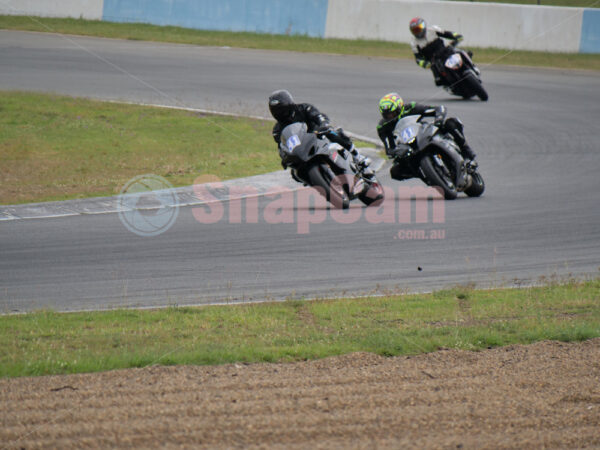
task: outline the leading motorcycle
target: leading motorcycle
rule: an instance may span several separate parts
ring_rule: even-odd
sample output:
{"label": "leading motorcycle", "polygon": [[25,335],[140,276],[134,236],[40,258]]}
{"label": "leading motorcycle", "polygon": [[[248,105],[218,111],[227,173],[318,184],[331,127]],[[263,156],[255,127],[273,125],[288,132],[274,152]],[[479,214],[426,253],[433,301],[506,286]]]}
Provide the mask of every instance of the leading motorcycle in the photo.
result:
{"label": "leading motorcycle", "polygon": [[477,169],[467,168],[458,146],[450,134],[441,132],[440,128],[430,117],[411,115],[400,119],[394,128],[394,135],[396,147],[393,171],[394,178],[399,179],[419,178],[430,186],[437,187],[442,190],[445,198],[449,200],[456,198],[460,191],[471,197],[481,196],[485,188],[484,181]]}
{"label": "leading motorcycle", "polygon": [[438,74],[444,88],[451,93],[462,97],[468,99],[474,96],[478,97],[483,101],[488,101],[488,94],[482,84],[480,71],[466,51],[456,47],[457,41],[452,41],[445,49],[433,57],[432,62],[432,70]]}
{"label": "leading motorcycle", "polygon": [[370,168],[360,170],[354,163],[351,155],[338,144],[330,141],[324,136],[319,137],[315,134],[307,132],[307,124],[300,122],[296,122],[285,127],[281,134],[280,154],[283,164],[290,167],[295,180],[316,188],[336,208],[347,209],[351,200],[358,198],[366,205],[378,205],[383,201],[384,195],[383,188]]}

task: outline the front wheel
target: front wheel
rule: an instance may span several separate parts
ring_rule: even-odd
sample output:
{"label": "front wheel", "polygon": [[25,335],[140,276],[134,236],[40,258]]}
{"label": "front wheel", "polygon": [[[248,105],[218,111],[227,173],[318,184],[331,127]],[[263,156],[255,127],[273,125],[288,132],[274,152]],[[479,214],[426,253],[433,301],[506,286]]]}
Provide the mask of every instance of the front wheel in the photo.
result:
{"label": "front wheel", "polygon": [[474,172],[471,176],[472,178],[472,182],[469,188],[465,189],[464,193],[470,197],[478,197],[482,195],[485,189],[485,184],[482,177],[478,172]]}
{"label": "front wheel", "polygon": [[323,163],[324,164],[314,164],[308,171],[308,178],[312,186],[322,188],[318,191],[325,195],[326,199],[335,207],[339,209],[348,209],[349,207],[350,200],[342,184],[336,181],[334,177],[332,177],[333,173],[328,165]]}
{"label": "front wheel", "polygon": [[367,206],[373,205],[378,206],[383,202],[384,198],[384,191],[382,186],[375,180],[369,187],[366,191],[359,195],[359,199]]}
{"label": "front wheel", "polygon": [[465,80],[468,87],[472,92],[479,97],[481,101],[488,101],[488,95],[486,91],[483,87],[481,81],[475,77],[471,72]]}
{"label": "front wheel", "polygon": [[427,181],[430,186],[438,187],[442,189],[444,194],[444,198],[448,200],[452,200],[456,198],[458,194],[457,189],[451,177],[451,175],[446,166],[442,167],[433,161],[433,155],[427,155],[420,160],[420,167]]}

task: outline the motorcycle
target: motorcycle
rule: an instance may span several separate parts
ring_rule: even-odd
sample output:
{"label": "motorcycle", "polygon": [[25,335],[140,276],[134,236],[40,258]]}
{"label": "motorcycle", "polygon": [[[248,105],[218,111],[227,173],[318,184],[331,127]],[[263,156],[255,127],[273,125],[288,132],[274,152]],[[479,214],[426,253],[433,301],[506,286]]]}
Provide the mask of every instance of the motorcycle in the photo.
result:
{"label": "motorcycle", "polygon": [[459,148],[450,134],[442,134],[439,127],[431,120],[423,116],[412,115],[400,119],[396,125],[394,131],[396,150],[394,160],[393,175],[395,179],[406,179],[418,177],[424,181],[427,185],[440,188],[443,192],[445,199],[450,200],[455,199],[460,191],[471,197],[480,197],[484,191],[485,185],[482,177],[476,169],[467,169]]}
{"label": "motorcycle", "polygon": [[316,134],[307,132],[307,124],[300,122],[296,122],[285,127],[281,134],[280,154],[283,164],[291,168],[294,179],[316,188],[331,204],[340,209],[347,209],[351,200],[358,198],[366,205],[378,205],[383,201],[384,195],[383,188],[376,178],[372,170],[368,168],[360,170],[354,163],[350,154],[346,151],[339,144],[330,142],[325,136],[318,137]]}
{"label": "motorcycle", "polygon": [[483,101],[488,101],[488,94],[482,84],[480,71],[467,52],[456,47],[457,41],[452,41],[450,45],[432,59],[432,70],[439,75],[444,89],[455,95],[462,96],[465,100],[475,96],[479,97]]}

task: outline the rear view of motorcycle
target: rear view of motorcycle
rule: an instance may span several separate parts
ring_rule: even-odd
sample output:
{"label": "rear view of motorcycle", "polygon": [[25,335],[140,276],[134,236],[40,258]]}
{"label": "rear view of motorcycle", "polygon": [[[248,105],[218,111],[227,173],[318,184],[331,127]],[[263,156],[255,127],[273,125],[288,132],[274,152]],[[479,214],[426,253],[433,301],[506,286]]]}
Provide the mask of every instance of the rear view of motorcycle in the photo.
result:
{"label": "rear view of motorcycle", "polygon": [[442,189],[445,199],[451,200],[456,198],[460,191],[471,197],[477,197],[483,194],[485,187],[484,181],[477,169],[467,168],[453,137],[449,134],[442,134],[436,124],[427,117],[414,115],[405,117],[399,120],[395,128],[394,133],[396,144],[396,155],[394,159],[393,176],[397,179],[421,178],[427,185]]}
{"label": "rear view of motorcycle", "polygon": [[283,163],[291,168],[293,177],[299,181],[316,188],[335,207],[341,209],[347,209],[351,200],[357,198],[367,205],[378,205],[383,201],[384,195],[383,188],[370,168],[359,170],[353,162],[351,156],[338,144],[333,143],[323,136],[319,138],[313,133],[308,133],[306,123],[297,122],[291,124],[284,128],[281,135],[280,154]]}

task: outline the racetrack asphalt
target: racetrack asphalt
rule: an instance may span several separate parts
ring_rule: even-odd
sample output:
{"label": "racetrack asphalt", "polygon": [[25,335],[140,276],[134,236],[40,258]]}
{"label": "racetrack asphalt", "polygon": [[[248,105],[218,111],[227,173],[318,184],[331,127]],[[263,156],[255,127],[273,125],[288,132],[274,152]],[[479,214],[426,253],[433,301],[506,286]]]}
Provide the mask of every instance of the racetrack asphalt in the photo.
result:
{"label": "racetrack asphalt", "polygon": [[[376,138],[377,100],[388,91],[397,91],[407,99],[447,105],[450,116],[458,116],[477,155],[487,189],[481,198],[443,202],[443,220],[434,222],[436,204],[422,197],[411,205],[402,197],[423,183],[391,181],[386,168],[380,174],[396,214],[393,223],[374,223],[359,203],[350,210],[357,217],[346,224],[329,209],[311,210],[320,223],[310,224],[308,233],[299,233],[299,220],[308,210],[298,201],[290,210],[294,223],[275,224],[265,216],[273,199],[259,196],[258,223],[231,223],[227,216],[213,224],[199,223],[196,207],[181,207],[176,222],[167,232],[153,237],[139,237],[127,229],[116,214],[89,215],[46,219],[0,221],[0,312],[20,312],[42,308],[72,310],[256,300],[429,290],[472,282],[481,287],[535,283],[552,275],[597,276],[600,267],[599,152],[597,125],[600,114],[600,77],[594,72],[490,66],[481,66],[484,84],[490,95],[488,103],[455,99],[433,85],[430,74],[416,66],[413,61],[285,52],[189,46],[6,31],[0,31],[0,90],[29,90],[106,99],[165,104],[263,116],[267,116],[266,97],[277,88],[288,88],[299,101],[312,102],[329,115],[334,123],[356,133]],[[419,217],[418,206],[427,203],[427,217]],[[434,230],[441,239],[427,239]]]}

